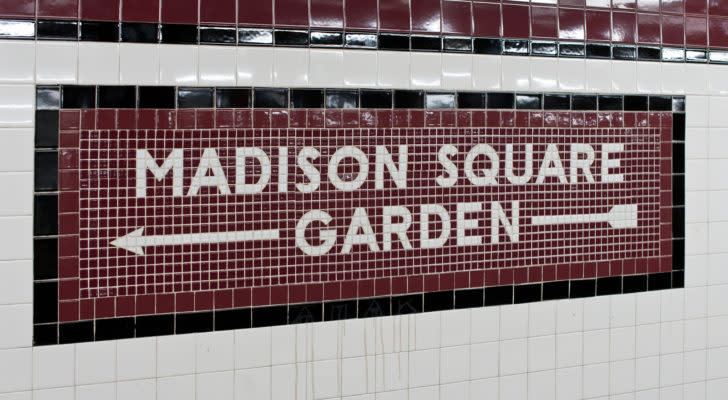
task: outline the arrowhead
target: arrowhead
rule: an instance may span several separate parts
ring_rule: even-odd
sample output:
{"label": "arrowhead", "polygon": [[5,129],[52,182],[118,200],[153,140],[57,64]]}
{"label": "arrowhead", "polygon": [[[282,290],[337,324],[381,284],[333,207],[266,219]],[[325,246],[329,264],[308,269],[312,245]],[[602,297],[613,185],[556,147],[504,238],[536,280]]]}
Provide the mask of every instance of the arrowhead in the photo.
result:
{"label": "arrowhead", "polygon": [[144,251],[142,246],[140,245],[142,236],[143,235],[144,227],[142,227],[134,231],[111,242],[111,246],[112,245],[117,247],[139,255],[144,255]]}
{"label": "arrowhead", "polygon": [[638,225],[637,213],[638,209],[636,203],[631,205],[618,205],[613,207],[608,214],[608,221],[611,227],[616,228],[636,228]]}

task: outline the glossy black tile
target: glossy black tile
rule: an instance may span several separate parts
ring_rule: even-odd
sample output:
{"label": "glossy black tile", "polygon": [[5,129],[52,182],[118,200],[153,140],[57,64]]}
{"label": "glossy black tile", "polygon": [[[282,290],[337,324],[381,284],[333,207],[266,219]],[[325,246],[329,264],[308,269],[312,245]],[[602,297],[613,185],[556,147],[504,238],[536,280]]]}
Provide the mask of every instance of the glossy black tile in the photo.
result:
{"label": "glossy black tile", "polygon": [[525,303],[541,301],[542,295],[542,284],[529,284],[527,285],[518,285],[514,286],[514,304],[518,304]]}
{"label": "glossy black tile", "polygon": [[247,108],[252,107],[251,89],[245,88],[216,88],[216,108]]}
{"label": "glossy black tile", "polygon": [[672,274],[672,288],[684,288],[685,286],[684,277],[684,273],[683,269],[678,271],[673,271]]}
{"label": "glossy black tile", "polygon": [[448,290],[449,291],[430,292],[424,293],[424,311],[427,312],[448,310],[452,310],[454,307],[454,291]]}
{"label": "glossy black tile", "polygon": [[37,20],[37,36],[39,39],[52,40],[78,40],[78,22],[74,21],[44,20]]}
{"label": "glossy black tile", "polygon": [[59,344],[66,344],[86,342],[93,341],[94,337],[94,325],[93,321],[83,321],[79,322],[59,323]]}
{"label": "glossy black tile", "polygon": [[124,318],[100,319],[95,320],[95,341],[112,340],[132,338],[135,336],[135,319],[132,317],[126,317]]}
{"label": "glossy black tile", "polygon": [[597,95],[578,95],[574,94],[576,95],[572,95],[572,110],[586,111],[587,110],[597,110]]}
{"label": "glossy black tile", "polygon": [[685,174],[673,174],[672,181],[673,206],[685,206]]}
{"label": "glossy black tile", "polygon": [[233,45],[237,43],[237,28],[205,27],[199,27],[199,40],[201,44],[215,44],[220,45],[222,44]]}
{"label": "glossy black tile", "polygon": [[119,22],[81,21],[79,27],[79,36],[82,41],[109,42],[118,42],[120,38]]}
{"label": "glossy black tile", "polygon": [[393,296],[391,300],[392,315],[401,315],[408,314],[419,313],[423,311],[423,294],[411,294],[413,295]]}
{"label": "glossy black tile", "polygon": [[35,21],[15,20],[0,20],[0,38],[5,39],[33,39],[36,35],[36,25]]}
{"label": "glossy black tile", "polygon": [[449,93],[427,92],[426,95],[426,108],[431,109],[450,109],[455,108],[456,103],[455,97],[455,93]]}
{"label": "glossy black tile", "polygon": [[611,58],[611,46],[606,44],[592,44],[586,43],[586,58]]}
{"label": "glossy black tile", "polygon": [[34,325],[33,330],[33,345],[36,346],[49,345],[58,344],[58,324],[48,324]]}
{"label": "glossy black tile", "polygon": [[136,86],[99,86],[97,92],[98,108],[136,108],[137,95]]}
{"label": "glossy black tile", "polygon": [[643,61],[659,61],[661,58],[661,53],[660,48],[656,47],[639,47],[637,51],[637,59]]}
{"label": "glossy black tile", "polygon": [[93,86],[81,86],[63,85],[61,91],[61,107],[66,109],[91,108],[96,108],[96,88]]}
{"label": "glossy black tile", "polygon": [[59,111],[55,110],[40,110],[35,112],[35,148],[58,148],[59,132]]}
{"label": "glossy black tile", "polygon": [[175,87],[159,86],[140,86],[138,89],[138,99],[137,101],[139,108],[149,108],[172,109],[176,107],[176,98]]}
{"label": "glossy black tile", "polygon": [[361,108],[372,108],[383,109],[392,108],[392,90],[370,90],[362,89],[360,92],[360,100]]}
{"label": "glossy black tile", "polygon": [[34,219],[34,236],[58,235],[58,194],[36,194],[34,197]]}
{"label": "glossy black tile", "polygon": [[474,308],[484,307],[484,289],[480,288],[475,289],[455,290],[455,302],[454,307],[455,309]]}
{"label": "glossy black tile", "polygon": [[570,110],[571,106],[571,95],[565,94],[544,94],[544,109],[549,110]]}
{"label": "glossy black tile", "polygon": [[675,112],[680,113],[685,112],[685,98],[676,96],[672,98],[672,111]]}
{"label": "glossy black tile", "polygon": [[288,307],[284,305],[285,306],[259,307],[252,309],[252,322],[251,326],[254,328],[259,327],[263,327],[288,324]]}
{"label": "glossy black tile", "polygon": [[342,33],[338,32],[310,32],[310,42],[312,46],[343,46],[344,42],[344,38]]}
{"label": "glossy black tile", "polygon": [[458,108],[463,109],[482,109],[486,107],[486,102],[485,93],[479,92],[457,92],[457,104]]}
{"label": "glossy black tile", "polygon": [[33,280],[43,280],[58,279],[58,238],[52,237],[46,238],[34,238],[33,243]]}
{"label": "glossy black tile", "polygon": [[675,113],[673,115],[673,127],[672,125],[673,138],[672,139],[676,141],[684,141],[685,139],[686,124],[685,123],[685,114]]}
{"label": "glossy black tile", "polygon": [[513,55],[527,55],[529,52],[529,40],[506,39],[502,39],[502,54]]}
{"label": "glossy black tile", "polygon": [[462,38],[446,37],[442,39],[443,46],[443,50],[447,52],[461,52],[468,53],[472,52],[473,47],[473,43],[472,39],[468,38]]}
{"label": "glossy black tile", "polygon": [[259,108],[288,108],[288,89],[253,89],[254,107]]}
{"label": "glossy black tile", "polygon": [[542,297],[544,301],[550,300],[565,299],[569,298],[569,281],[555,281],[551,282],[547,282],[543,283],[542,293]]}
{"label": "glossy black tile", "polygon": [[214,89],[210,87],[181,87],[178,88],[177,101],[177,105],[179,109],[190,108],[212,108],[214,104]]}
{"label": "glossy black tile", "polygon": [[558,54],[558,44],[555,42],[543,42],[535,41],[531,43],[531,55],[535,56],[539,56],[556,57]]}
{"label": "glossy black tile", "polygon": [[576,298],[591,297],[595,296],[596,290],[596,279],[585,279],[583,280],[574,280],[570,281],[570,298]]}
{"label": "glossy black tile", "polygon": [[438,36],[412,36],[410,40],[411,44],[411,50],[416,51],[433,51],[437,52],[442,50],[442,39]]}
{"label": "glossy black tile", "polygon": [[183,334],[199,332],[205,332],[212,331],[214,326],[213,323],[213,312],[208,311],[206,312],[202,312],[180,313],[176,314],[175,329],[175,334]]}
{"label": "glossy black tile", "polygon": [[487,95],[487,108],[492,109],[513,109],[515,105],[515,93],[505,93],[489,92]]}
{"label": "glossy black tile", "polygon": [[647,287],[648,291],[661,290],[668,289],[672,288],[672,281],[671,283],[672,273],[670,272],[663,273],[659,273],[653,274],[648,275],[648,280]]}
{"label": "glossy black tile", "polygon": [[324,89],[291,89],[290,94],[290,108],[324,108]]}
{"label": "glossy black tile", "polygon": [[390,316],[390,304],[391,306],[390,297],[384,298],[378,298],[360,299],[358,302],[358,318],[366,318],[384,316]]}
{"label": "glossy black tile", "polygon": [[58,189],[58,153],[54,150],[35,151],[34,172],[34,176],[35,182],[34,187],[36,192],[49,191],[54,191]]}
{"label": "glossy black tile", "polygon": [[394,90],[394,108],[424,108],[424,92],[415,90]]}
{"label": "glossy black tile", "polygon": [[605,295],[609,295],[618,294],[622,293],[622,276],[615,276],[613,277],[608,277],[598,278],[596,287],[598,296]]}
{"label": "glossy black tile", "polygon": [[36,110],[58,110],[60,107],[60,86],[36,86]]}
{"label": "glossy black tile", "polygon": [[500,39],[484,38],[475,38],[473,41],[474,53],[479,54],[502,54],[502,45]]}
{"label": "glossy black tile", "polygon": [[636,48],[629,46],[612,46],[612,55],[613,59],[622,60],[632,60],[636,59]]}
{"label": "glossy black tile", "polygon": [[163,24],[160,29],[160,42],[167,44],[194,44],[198,43],[198,31],[197,26],[191,25]]}
{"label": "glossy black tile", "polygon": [[44,282],[34,282],[33,287],[33,320],[35,324],[44,323],[57,322],[58,318],[58,281],[46,281]]}
{"label": "glossy black tile", "polygon": [[160,37],[159,32],[159,25],[151,23],[133,23],[121,22],[121,41],[124,42],[147,43],[157,43]]}
{"label": "glossy black tile", "polygon": [[135,335],[137,338],[167,335],[173,334],[175,321],[174,314],[163,314],[159,315],[140,316],[136,317],[135,331]]}
{"label": "glossy black tile", "polygon": [[598,109],[601,111],[615,111],[623,109],[623,97],[618,95],[598,95]]}
{"label": "glossy black tile", "polygon": [[327,89],[325,96],[326,108],[339,109],[354,109],[359,107],[359,92],[356,90],[347,90]]}
{"label": "glossy black tile", "polygon": [[383,50],[406,51],[410,50],[410,41],[409,36],[405,35],[380,34],[378,38],[378,49]]}
{"label": "glossy black tile", "polygon": [[355,318],[357,317],[357,304],[356,300],[348,300],[342,301],[328,302],[324,303],[324,313],[323,317],[324,321],[331,321]]}
{"label": "glossy black tile", "polygon": [[685,58],[687,62],[698,63],[708,63],[708,52],[705,50],[691,49],[687,49],[685,54]]}
{"label": "glossy black tile", "polygon": [[624,95],[624,111],[648,111],[648,96],[630,95]]}
{"label": "glossy black tile", "polygon": [[559,54],[561,57],[582,58],[586,56],[585,44],[574,44],[560,43],[559,48]]}
{"label": "glossy black tile", "polygon": [[[685,238],[685,223],[672,223],[672,237],[676,239]],[[685,221],[685,207],[672,207],[672,221]]]}
{"label": "glossy black tile", "polygon": [[685,49],[669,48],[662,48],[662,53],[661,60],[664,62],[685,62]]}
{"label": "glossy black tile", "polygon": [[672,147],[672,157],[673,173],[678,174],[685,174],[685,142],[673,142]]}
{"label": "glossy black tile", "polygon": [[499,286],[497,287],[489,287],[485,288],[484,301],[485,306],[503,305],[508,304],[513,304],[513,286]]}
{"label": "glossy black tile", "polygon": [[347,33],[345,37],[345,47],[364,48],[369,48],[373,49],[377,48],[378,44],[378,36],[375,34],[351,33]]}
{"label": "glossy black tile", "polygon": [[274,41],[275,45],[280,46],[307,46],[309,43],[309,35],[307,31],[286,31],[276,30],[274,33]]}
{"label": "glossy black tile", "polygon": [[242,329],[246,329],[251,327],[251,310],[247,307],[242,309],[218,310],[214,311],[214,327],[215,331]]}
{"label": "glossy black tile", "polygon": [[[673,239],[672,244],[672,258],[673,270],[681,270],[685,269],[685,239]],[[678,223],[678,221],[673,221],[673,223]],[[684,220],[679,223],[684,224]]]}
{"label": "glossy black tile", "polygon": [[323,320],[323,307],[322,303],[310,303],[306,304],[299,304],[289,305],[288,316],[288,324],[294,324],[320,322]]}
{"label": "glossy black tile", "polygon": [[520,93],[516,95],[516,109],[525,109],[534,110],[542,108],[542,95],[538,94],[526,94]]}
{"label": "glossy black tile", "polygon": [[649,111],[672,111],[672,98],[669,96],[649,96]]}
{"label": "glossy black tile", "polygon": [[264,29],[238,29],[238,37],[239,43],[244,44],[268,45],[273,44],[273,31]]}
{"label": "glossy black tile", "polygon": [[630,293],[643,292],[647,290],[647,275],[629,275],[623,277],[623,293]]}

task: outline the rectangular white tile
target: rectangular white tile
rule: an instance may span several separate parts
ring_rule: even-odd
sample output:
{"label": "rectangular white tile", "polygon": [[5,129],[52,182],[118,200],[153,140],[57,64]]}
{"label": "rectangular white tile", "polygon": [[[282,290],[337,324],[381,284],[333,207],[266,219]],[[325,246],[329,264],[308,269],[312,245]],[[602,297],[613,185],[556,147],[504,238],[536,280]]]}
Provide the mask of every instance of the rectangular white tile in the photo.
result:
{"label": "rectangular white tile", "polygon": [[34,42],[24,41],[8,41],[0,42],[0,54],[4,55],[0,60],[0,83],[34,83],[34,77],[36,50]]}
{"label": "rectangular white tile", "polygon": [[120,70],[120,44],[104,43],[87,43],[81,42],[79,45],[79,57],[78,80],[80,84],[94,84],[119,85]]}
{"label": "rectangular white tile", "polygon": [[0,128],[7,128],[30,127],[34,126],[34,119],[35,87],[31,85],[0,85]]}

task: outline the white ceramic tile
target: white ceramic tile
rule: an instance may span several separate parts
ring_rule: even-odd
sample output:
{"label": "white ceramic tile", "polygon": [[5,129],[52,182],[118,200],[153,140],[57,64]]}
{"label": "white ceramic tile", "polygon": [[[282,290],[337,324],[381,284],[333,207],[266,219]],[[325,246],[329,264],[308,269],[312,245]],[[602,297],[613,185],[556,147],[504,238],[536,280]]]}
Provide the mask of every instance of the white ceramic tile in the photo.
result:
{"label": "white ceramic tile", "polygon": [[197,399],[206,399],[233,400],[234,396],[234,371],[225,371],[227,372],[205,373],[196,375],[197,379],[196,384]]}
{"label": "white ceramic tile", "polygon": [[637,313],[637,323],[641,324],[659,322],[660,318],[660,294],[656,292],[647,292],[643,293],[639,293],[636,297]]}
{"label": "white ceramic tile", "polygon": [[339,323],[331,323],[315,324],[311,324],[307,327],[303,325],[299,327],[298,332],[302,329],[311,328],[310,333],[312,337],[312,342],[314,350],[313,359],[316,360],[327,360],[336,358],[339,353],[339,332],[340,334]]}
{"label": "white ceramic tile", "polygon": [[138,339],[121,340],[117,342],[116,366],[117,376],[119,380],[131,380],[155,377],[156,369],[156,338],[140,338]]}
{"label": "white ceramic tile", "polygon": [[609,361],[609,354],[610,350],[609,339],[610,339],[609,330],[599,330],[593,331],[584,332],[583,338],[584,348],[583,359],[585,364],[591,364]]}
{"label": "white ceramic tile", "polygon": [[71,345],[59,345],[55,346],[47,346],[35,347],[32,349],[33,389],[41,389],[65,386],[72,386],[75,381],[75,346]]}
{"label": "white ceramic tile", "polygon": [[530,73],[531,71],[530,64],[520,57],[503,57],[501,61],[501,87],[505,90],[526,90],[530,89]]}
{"label": "white ceramic tile", "polygon": [[117,382],[116,390],[116,400],[154,400],[156,396],[156,381],[153,379],[148,379],[146,380],[138,380]]}
{"label": "white ceramic tile", "polygon": [[59,84],[57,83],[70,84],[77,83],[78,55],[78,43],[70,42],[63,42],[41,41],[36,44],[36,83]]}
{"label": "white ceramic tile", "polygon": [[236,64],[237,52],[234,47],[216,46],[200,46],[199,51],[199,85],[235,85],[237,68]]}
{"label": "white ceramic tile", "polygon": [[684,373],[683,380],[686,383],[696,382],[698,381],[705,380],[707,376],[707,351],[703,350],[698,350],[700,351],[685,352],[683,356],[683,369]]}
{"label": "white ceramic tile", "polygon": [[115,358],[116,354],[116,343],[112,341],[102,341],[98,342],[77,344],[76,348],[76,384],[83,385],[110,382],[116,377],[116,362]]}
{"label": "white ceramic tile", "polygon": [[556,383],[555,370],[549,370],[547,371],[543,371],[531,373],[528,374],[528,398],[531,399],[556,400]]}
{"label": "white ceramic tile", "polygon": [[323,361],[317,361],[313,363],[313,390],[315,398],[332,398],[340,396],[341,391],[340,380],[340,368],[338,360],[325,360]]}
{"label": "white ceramic tile", "polygon": [[516,375],[512,375],[501,377],[500,382],[500,388],[499,388],[501,399],[526,400],[528,395],[527,374],[520,374]]}
{"label": "white ceramic tile", "polygon": [[[409,362],[414,352],[410,352],[394,353],[376,356],[375,360],[376,370],[376,377],[375,379],[377,391],[391,391],[403,389],[412,386],[409,381],[410,375],[418,372],[422,369],[429,369],[426,376],[430,376],[437,373],[438,369],[437,350],[425,350],[418,351],[417,359],[420,364],[416,366],[421,369],[413,371],[413,363]],[[423,380],[424,375],[422,375],[417,378]]]}
{"label": "white ceramic tile", "polygon": [[470,366],[470,346],[464,345],[466,346],[449,347],[440,349],[440,360],[439,371],[440,383],[452,383],[465,380],[470,374],[469,368]]}
{"label": "white ceramic tile", "polygon": [[710,94],[719,95],[724,95],[728,93],[728,71],[720,65],[709,65],[705,70],[704,74],[708,76],[708,86]]}
{"label": "white ceramic tile", "polygon": [[590,398],[609,395],[609,363],[600,363],[602,364],[585,365],[583,369],[583,396],[586,398]]}
{"label": "white ceramic tile", "polygon": [[449,54],[446,53],[442,55],[442,83],[446,88],[461,89],[468,89],[472,88],[473,63],[471,55]]}
{"label": "white ceramic tile", "polygon": [[684,315],[684,294],[682,290],[667,290],[661,292],[660,306],[661,314],[661,321],[676,321],[682,319]]}
{"label": "white ceramic tile", "polygon": [[707,321],[704,319],[698,319],[694,320],[688,320],[684,322],[684,343],[686,351],[694,350],[705,349],[707,345]]}
{"label": "white ceramic tile", "polygon": [[584,300],[584,330],[587,331],[592,330],[605,329],[610,326],[610,301],[608,297],[602,296],[598,297],[588,298]]}
{"label": "white ceramic tile", "polygon": [[[286,364],[295,362],[296,350],[296,326],[278,326],[271,329],[271,352],[272,350],[271,361],[273,365]],[[359,332],[355,330],[351,333]],[[345,357],[347,355],[341,355]]]}
{"label": "white ceramic tile", "polygon": [[32,127],[34,122],[34,115],[35,90],[33,85],[0,85],[0,128]]}
{"label": "white ceramic tile", "polygon": [[252,47],[247,47],[243,46],[237,48],[237,83],[242,86],[246,85],[255,86],[273,86],[273,74],[275,62],[274,48]]}
{"label": "white ceramic tile", "polygon": [[662,386],[670,386],[680,384],[683,382],[683,356],[681,352],[680,354],[674,354],[662,355],[660,358],[660,382]]}
{"label": "white ceramic tile", "polygon": [[421,314],[417,314],[415,318],[416,332],[416,347],[418,350],[439,347],[441,338],[440,337],[440,320],[441,313],[423,313]]}
{"label": "white ceramic tile", "polygon": [[587,60],[586,65],[586,75],[587,83],[586,90],[593,92],[601,92],[603,93],[612,91],[612,63],[608,60]]}
{"label": "white ceramic tile", "polygon": [[728,377],[728,347],[721,347],[719,348],[712,348],[707,350],[707,357],[708,361],[707,366],[707,379],[714,379]]}
{"label": "white ceramic tile", "polygon": [[468,399],[470,395],[470,382],[466,381],[464,382],[455,383],[449,384],[444,384],[439,386],[440,391],[439,393],[440,399]]}
{"label": "white ceramic tile", "polygon": [[636,361],[636,379],[635,381],[637,390],[642,390],[655,388],[659,386],[659,357],[655,356],[654,357],[638,358]]}
{"label": "white ceramic tile", "polygon": [[119,83],[119,57],[120,55],[119,44],[103,43],[87,43],[81,42],[79,45],[79,57],[78,80],[80,84],[100,84],[115,85]]}
{"label": "white ceramic tile", "polygon": [[728,316],[718,316],[716,317],[707,318],[707,346],[711,348],[728,346],[728,337],[725,333],[728,328]]}
{"label": "white ceramic tile", "polygon": [[15,128],[11,129],[0,129],[0,171],[10,172],[33,171],[33,159],[34,133],[33,129],[27,128]]}
{"label": "white ceramic tile", "polygon": [[464,345],[468,343],[470,338],[470,314],[469,310],[456,310],[449,312],[445,312],[441,314],[441,342],[443,347],[450,346]]}
{"label": "white ceramic tile", "polygon": [[394,52],[380,51],[378,54],[378,86],[382,87],[403,88],[408,88],[410,85],[410,54],[405,52]]}
{"label": "white ceramic tile", "polygon": [[631,93],[637,91],[637,74],[636,63],[629,61],[612,61],[612,65],[613,89],[618,92],[622,92]]}
{"label": "white ceramic tile", "polygon": [[725,394],[728,392],[728,379],[715,379],[707,382],[706,389],[706,400],[720,400],[725,398]]}
{"label": "white ceramic tile", "polygon": [[562,333],[574,332],[583,330],[583,300],[562,300],[557,302],[557,332]]}
{"label": "white ceramic tile", "polygon": [[240,369],[265,366],[270,365],[271,355],[271,328],[263,328],[261,329],[252,329],[239,331],[235,331],[235,344],[236,348],[235,363],[235,368]]}
{"label": "white ceramic tile", "polygon": [[426,386],[439,383],[439,351],[435,349],[428,350],[416,351],[409,353],[409,383],[410,387]]}
{"label": "white ceramic tile", "polygon": [[559,334],[556,339],[557,340],[556,349],[556,367],[559,368],[573,367],[581,364],[583,359],[583,335],[580,331],[575,333]]}
{"label": "white ceramic tile", "polygon": [[6,193],[5,196],[0,197],[0,216],[8,216],[31,215],[33,202],[33,174],[28,172],[10,173],[4,173],[0,172],[0,187],[13,188],[13,190]]}
{"label": "white ceramic tile", "polygon": [[32,256],[32,217],[0,217],[0,260],[19,260],[30,259]]}
{"label": "white ceramic tile", "polygon": [[157,339],[157,376],[167,376],[187,374],[193,373],[195,369],[195,335],[175,335],[173,336],[162,336]]}
{"label": "white ceramic tile", "polygon": [[500,317],[501,339],[509,339],[526,337],[528,333],[529,307],[528,304],[519,304],[521,305],[504,306],[501,310]]}
{"label": "white ceramic tile", "polygon": [[87,385],[80,386],[76,386],[76,400],[85,400],[108,399],[114,399],[116,392],[116,383],[105,383],[101,384]]}
{"label": "white ceramic tile", "polygon": [[33,363],[32,350],[28,348],[14,349],[0,350],[0,393],[4,393],[26,391],[33,388]]}
{"label": "white ceramic tile", "polygon": [[493,400],[499,398],[499,378],[492,378],[488,379],[474,380],[470,381],[469,389],[470,395],[469,400],[479,400],[486,399]]}
{"label": "white ceramic tile", "polygon": [[546,59],[542,60],[533,58],[531,64],[531,89],[536,90],[556,90],[558,87],[558,68],[559,64],[557,59]]}
{"label": "white ceramic tile", "polygon": [[724,96],[711,96],[709,102],[709,123],[712,128],[728,127],[728,113],[725,113],[726,107],[728,107],[728,97]]}
{"label": "white ceramic tile", "polygon": [[636,303],[635,296],[631,295],[621,295],[617,296],[610,296],[610,327],[622,327],[634,325],[636,320]]}
{"label": "white ceramic tile", "polygon": [[665,322],[661,324],[660,347],[661,354],[674,353],[683,351],[683,321],[672,321],[670,322]]}
{"label": "white ceramic tile", "polygon": [[630,326],[628,327],[610,329],[610,360],[614,361],[634,358],[636,353],[636,330],[634,326]]}
{"label": "white ceramic tile", "polygon": [[[708,198],[715,192],[690,192],[685,194],[686,210],[685,223],[707,222],[709,213],[712,211],[711,205],[713,204],[712,200],[709,204]],[[717,209],[716,212],[721,213]],[[727,219],[728,221],[728,215],[726,215]]]}
{"label": "white ceramic tile", "polygon": [[273,366],[271,370],[271,399],[273,400],[294,399],[296,395],[295,386],[291,384],[296,378],[296,366],[293,364],[286,364],[288,365]]}
{"label": "white ceramic tile", "polygon": [[645,324],[636,326],[636,356],[641,357],[659,355],[660,344],[659,340],[660,336],[660,324]]}
{"label": "white ceramic tile", "polygon": [[500,347],[499,354],[501,354],[500,361],[500,374],[503,375],[523,373],[527,371],[527,339],[515,339],[513,340],[504,340],[500,342]]}
{"label": "white ceramic tile", "polygon": [[263,367],[261,368],[254,368],[242,370],[237,370],[235,373],[234,391],[236,400],[255,400],[259,399],[268,400],[271,398],[271,367]]}
{"label": "white ceramic tile", "polygon": [[[709,224],[703,223],[692,223],[686,225],[685,229],[686,233],[685,254],[691,255],[698,254],[707,254],[710,248],[713,251],[720,251],[719,249],[724,245],[713,238],[709,241],[708,239],[709,231]],[[714,235],[717,232],[713,232]]]}
{"label": "white ceramic tile", "polygon": [[342,396],[349,396],[365,394],[367,391],[367,376],[367,357],[357,357],[355,358],[344,358],[341,362],[341,384]]}
{"label": "white ceramic tile", "polygon": [[410,389],[408,393],[409,398],[419,399],[426,400],[440,400],[439,393],[439,388],[436,386],[429,386],[427,387],[422,387]]}
{"label": "white ceramic tile", "polygon": [[659,400],[660,398],[660,393],[658,389],[651,389],[649,390],[644,390],[636,392],[635,393],[635,400]]}
{"label": "white ceramic tile", "polygon": [[341,87],[344,82],[344,65],[343,67],[344,54],[342,50],[326,49],[311,49],[309,55],[309,82],[311,86],[326,87]]}
{"label": "white ceramic tile", "polygon": [[683,390],[684,399],[707,399],[706,394],[706,382],[705,381],[701,382],[698,382],[684,385]]}
{"label": "white ceramic tile", "polygon": [[532,337],[528,339],[528,371],[531,372],[552,369],[554,369],[556,365],[556,337],[552,335],[547,336]]}
{"label": "white ceramic tile", "polygon": [[585,89],[586,72],[586,68],[584,60],[576,59],[567,59],[561,58],[559,61],[559,89],[564,90],[576,91]]}
{"label": "white ceramic tile", "polygon": [[690,256],[686,256],[686,264],[692,266],[685,271],[685,283],[686,287],[692,287],[705,286],[708,279],[708,263],[706,255],[694,255]]}
{"label": "white ceramic tile", "polygon": [[51,389],[35,390],[32,393],[32,398],[35,400],[75,400],[75,391],[73,386],[70,387],[55,388]]}
{"label": "white ceramic tile", "polygon": [[0,59],[0,82],[5,83],[33,83],[35,67],[35,53],[36,51],[34,42],[18,41],[3,41],[0,45],[0,54],[6,55]]}
{"label": "white ceramic tile", "polygon": [[582,368],[573,367],[571,368],[558,369],[556,372],[556,387],[557,399],[564,400],[577,400],[582,398]]}
{"label": "white ceramic tile", "polygon": [[411,88],[439,88],[442,83],[442,70],[443,66],[442,55],[438,53],[411,53],[410,70],[411,77],[410,84]]}
{"label": "white ceramic tile", "polygon": [[477,343],[498,340],[500,337],[500,307],[484,307],[470,310],[471,329],[470,331],[471,343]]}
{"label": "white ceramic tile", "polygon": [[32,300],[32,280],[33,270],[31,261],[8,261],[6,262],[0,262],[0,304],[7,304],[30,303]]}
{"label": "white ceramic tile", "polygon": [[378,77],[377,52],[361,51],[351,51],[344,53],[344,85],[356,87],[372,87],[376,86]]}
{"label": "white ceramic tile", "polygon": [[195,399],[195,375],[179,375],[181,376],[176,376],[157,379],[157,400],[191,400]]}
{"label": "white ceramic tile", "polygon": [[203,372],[211,372],[231,370],[235,367],[234,358],[235,354],[234,331],[223,331],[225,332],[204,333],[196,335],[196,370],[198,373]]}
{"label": "white ceramic tile", "polygon": [[198,81],[198,62],[199,56],[197,47],[191,46],[176,45],[176,46],[159,46],[160,68],[159,82],[163,85],[197,85]]}
{"label": "white ceramic tile", "polygon": [[661,83],[660,79],[661,63],[637,63],[637,91],[644,93],[659,93],[661,90]]}
{"label": "white ceramic tile", "polygon": [[635,387],[635,360],[624,360],[610,363],[610,392],[616,394],[632,392]]}
{"label": "white ceramic tile", "polygon": [[687,64],[677,63],[661,63],[661,70],[662,76],[659,78],[662,86],[662,92],[668,94],[684,94],[686,90],[686,85],[684,78],[686,73],[685,66]]}
{"label": "white ceramic tile", "polygon": [[485,90],[501,89],[501,57],[482,55],[475,55],[473,58],[473,85],[474,89]]}
{"label": "white ceramic tile", "polygon": [[496,342],[491,342],[487,343],[473,344],[470,347],[470,379],[478,379],[494,377],[498,376],[499,368],[499,344]]}
{"label": "white ceramic tile", "polygon": [[120,83],[130,85],[153,85],[158,83],[159,77],[160,60],[159,55],[159,45],[153,44],[121,43],[120,48],[119,65]]}
{"label": "white ceramic tile", "polygon": [[529,320],[528,327],[530,336],[553,335],[556,330],[556,302],[540,302],[529,304]]}

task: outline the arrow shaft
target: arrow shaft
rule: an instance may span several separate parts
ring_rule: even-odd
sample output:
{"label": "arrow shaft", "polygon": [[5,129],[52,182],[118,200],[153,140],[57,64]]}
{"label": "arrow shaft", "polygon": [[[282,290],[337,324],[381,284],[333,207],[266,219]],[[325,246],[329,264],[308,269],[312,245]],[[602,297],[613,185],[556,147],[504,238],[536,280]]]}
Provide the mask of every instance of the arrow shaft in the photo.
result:
{"label": "arrow shaft", "polygon": [[554,225],[567,224],[590,223],[609,222],[611,216],[607,213],[599,213],[597,214],[572,214],[566,215],[544,216],[540,216],[532,217],[532,225]]}
{"label": "arrow shaft", "polygon": [[224,243],[263,240],[275,240],[279,238],[279,230],[255,230],[251,231],[221,232],[215,232],[184,234],[157,235],[134,237],[127,238],[127,245],[131,247],[161,246],[172,245]]}

